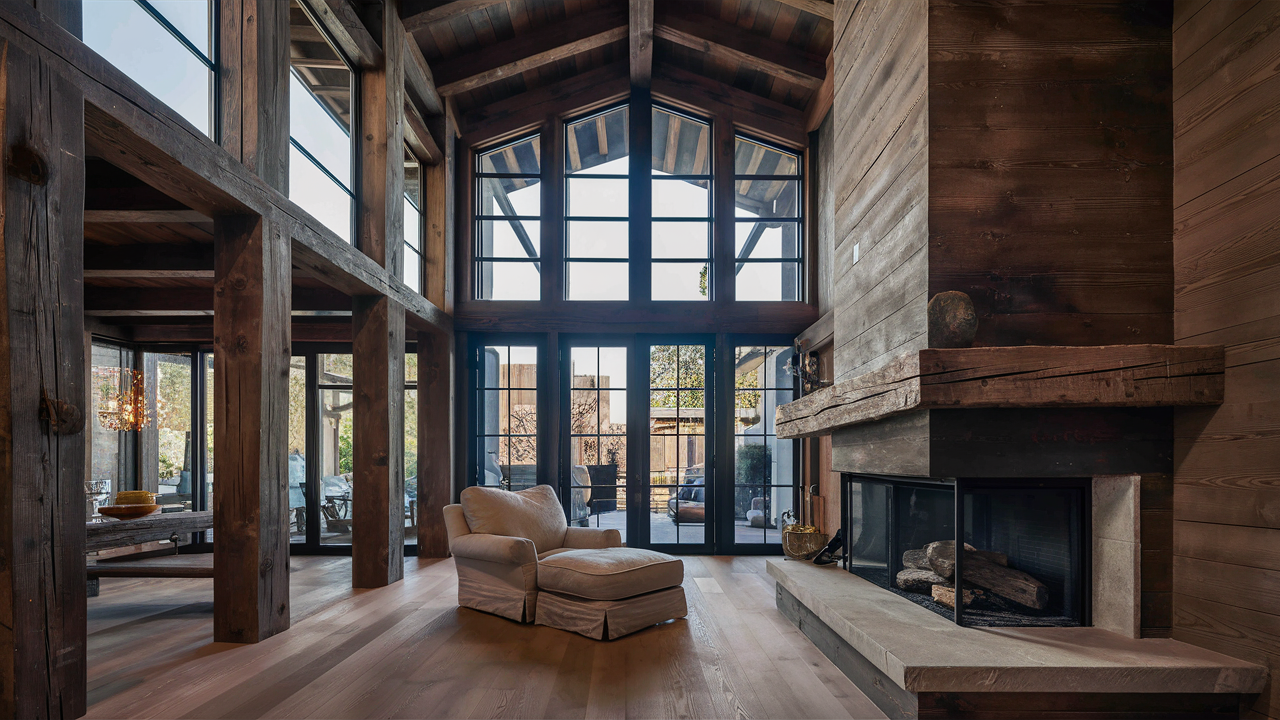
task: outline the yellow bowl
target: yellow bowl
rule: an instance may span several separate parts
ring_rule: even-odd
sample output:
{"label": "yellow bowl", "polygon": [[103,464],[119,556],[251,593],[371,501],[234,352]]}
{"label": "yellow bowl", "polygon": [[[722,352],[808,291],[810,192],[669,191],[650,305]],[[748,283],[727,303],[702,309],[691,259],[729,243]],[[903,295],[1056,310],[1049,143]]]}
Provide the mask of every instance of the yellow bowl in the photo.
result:
{"label": "yellow bowl", "polygon": [[119,491],[116,495],[116,503],[119,505],[149,505],[154,503],[156,494],[148,491]]}

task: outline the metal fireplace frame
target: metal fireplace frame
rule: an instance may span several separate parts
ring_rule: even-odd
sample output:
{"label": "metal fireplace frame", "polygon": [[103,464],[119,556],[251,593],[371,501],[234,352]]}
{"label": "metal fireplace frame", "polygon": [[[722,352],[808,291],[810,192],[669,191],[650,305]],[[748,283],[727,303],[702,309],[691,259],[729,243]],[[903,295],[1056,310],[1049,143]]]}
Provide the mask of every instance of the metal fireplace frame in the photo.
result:
{"label": "metal fireplace frame", "polygon": [[[871,482],[885,485],[888,492],[886,526],[888,549],[887,577],[890,584],[902,568],[902,550],[897,544],[895,491],[900,486],[951,488],[953,492],[955,542],[958,549],[964,546],[965,509],[963,499],[966,492],[978,490],[1025,489],[1032,488],[1055,489],[1072,489],[1080,491],[1080,547],[1074,558],[1076,574],[1080,579],[1076,588],[1081,615],[1081,626],[1092,626],[1092,478],[1041,478],[1021,479],[963,478],[929,478],[841,472],[840,524],[842,529],[850,527],[852,519],[852,501],[850,489],[853,482]],[[851,573],[850,561],[852,539],[850,533],[843,532],[841,568]],[[954,612],[954,623],[965,626],[961,588],[957,582],[957,595]],[[963,577],[964,552],[956,552],[955,577]]]}

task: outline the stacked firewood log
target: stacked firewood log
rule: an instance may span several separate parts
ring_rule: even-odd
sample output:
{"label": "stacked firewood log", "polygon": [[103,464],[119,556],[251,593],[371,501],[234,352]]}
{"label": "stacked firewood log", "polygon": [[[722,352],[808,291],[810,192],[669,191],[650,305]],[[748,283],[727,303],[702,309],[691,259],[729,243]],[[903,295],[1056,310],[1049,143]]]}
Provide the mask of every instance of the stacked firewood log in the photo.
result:
{"label": "stacked firewood log", "polygon": [[[1035,610],[1043,610],[1048,607],[1049,595],[1047,587],[1033,576],[1008,566],[1008,557],[1003,553],[979,550],[966,543],[964,549],[962,576],[962,600],[966,606],[982,601],[989,601],[1002,607],[1010,603]],[[908,550],[903,555],[904,570],[897,574],[896,583],[899,588],[908,592],[931,595],[935,601],[953,608],[956,602],[955,579],[956,554],[954,541],[939,541],[928,544],[924,548]]]}

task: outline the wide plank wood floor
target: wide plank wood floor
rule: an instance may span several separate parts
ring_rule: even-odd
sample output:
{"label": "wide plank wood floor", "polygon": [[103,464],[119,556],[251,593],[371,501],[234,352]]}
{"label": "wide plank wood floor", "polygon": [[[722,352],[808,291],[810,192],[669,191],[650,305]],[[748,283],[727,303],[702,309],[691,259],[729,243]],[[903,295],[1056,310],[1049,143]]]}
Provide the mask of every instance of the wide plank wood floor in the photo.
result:
{"label": "wide plank wood floor", "polygon": [[774,608],[774,582],[766,575],[763,557],[687,557],[685,586],[690,608],[689,618],[667,623],[612,642],[600,642],[553,629],[519,624],[456,606],[456,574],[452,561],[407,559],[405,581],[384,589],[350,590],[350,558],[294,557],[291,561],[292,628],[256,646],[212,643],[212,580],[103,578],[100,597],[89,599],[89,718],[878,718],[885,717],[830,661]]}

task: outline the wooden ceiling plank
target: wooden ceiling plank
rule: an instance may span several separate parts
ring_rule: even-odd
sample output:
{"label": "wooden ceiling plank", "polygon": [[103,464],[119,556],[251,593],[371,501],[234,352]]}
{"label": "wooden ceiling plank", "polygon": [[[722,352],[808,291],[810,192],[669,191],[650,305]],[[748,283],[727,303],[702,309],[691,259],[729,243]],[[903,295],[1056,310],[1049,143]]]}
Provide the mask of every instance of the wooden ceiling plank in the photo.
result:
{"label": "wooden ceiling plank", "polygon": [[671,174],[676,174],[676,165],[678,154],[679,138],[681,126],[681,119],[677,116],[673,114],[669,114],[669,122],[667,132],[667,140],[663,162],[662,171]]}
{"label": "wooden ceiling plank", "polygon": [[450,1],[432,0],[405,0],[401,5],[401,17],[405,27],[410,32],[416,32],[436,23],[445,22],[470,13],[484,10],[495,5],[504,4],[507,0],[454,0]]}
{"label": "wooden ceiling plank", "polygon": [[611,7],[581,15],[564,22],[555,33],[532,33],[520,36],[438,64],[437,68],[439,81],[437,88],[442,95],[451,96],[470,91],[528,71],[572,57],[576,54],[622,40],[627,36],[626,18]]}
{"label": "wooden ceiling plank", "polygon": [[834,3],[824,0],[774,0],[778,3],[795,8],[802,11],[816,15],[828,21],[834,21]]}
{"label": "wooden ceiling plank", "polygon": [[606,123],[604,115],[599,115],[594,120],[597,136],[597,148],[599,153],[602,158],[607,158],[609,154],[609,150]]}
{"label": "wooden ceiling plank", "polygon": [[741,67],[749,68],[803,87],[814,88],[819,86],[827,74],[822,60],[772,39],[744,31],[735,26],[698,14],[664,14],[658,18],[654,31],[656,36],[693,49],[714,59],[724,60]]}
{"label": "wooden ceiling plank", "polygon": [[567,151],[571,172],[576,172],[582,169],[581,157],[578,145],[578,137],[577,139],[579,125],[569,125],[567,135]]}
{"label": "wooden ceiling plank", "polygon": [[632,85],[645,88],[650,87],[652,79],[653,60],[654,8],[654,0],[629,0],[629,76]]}

